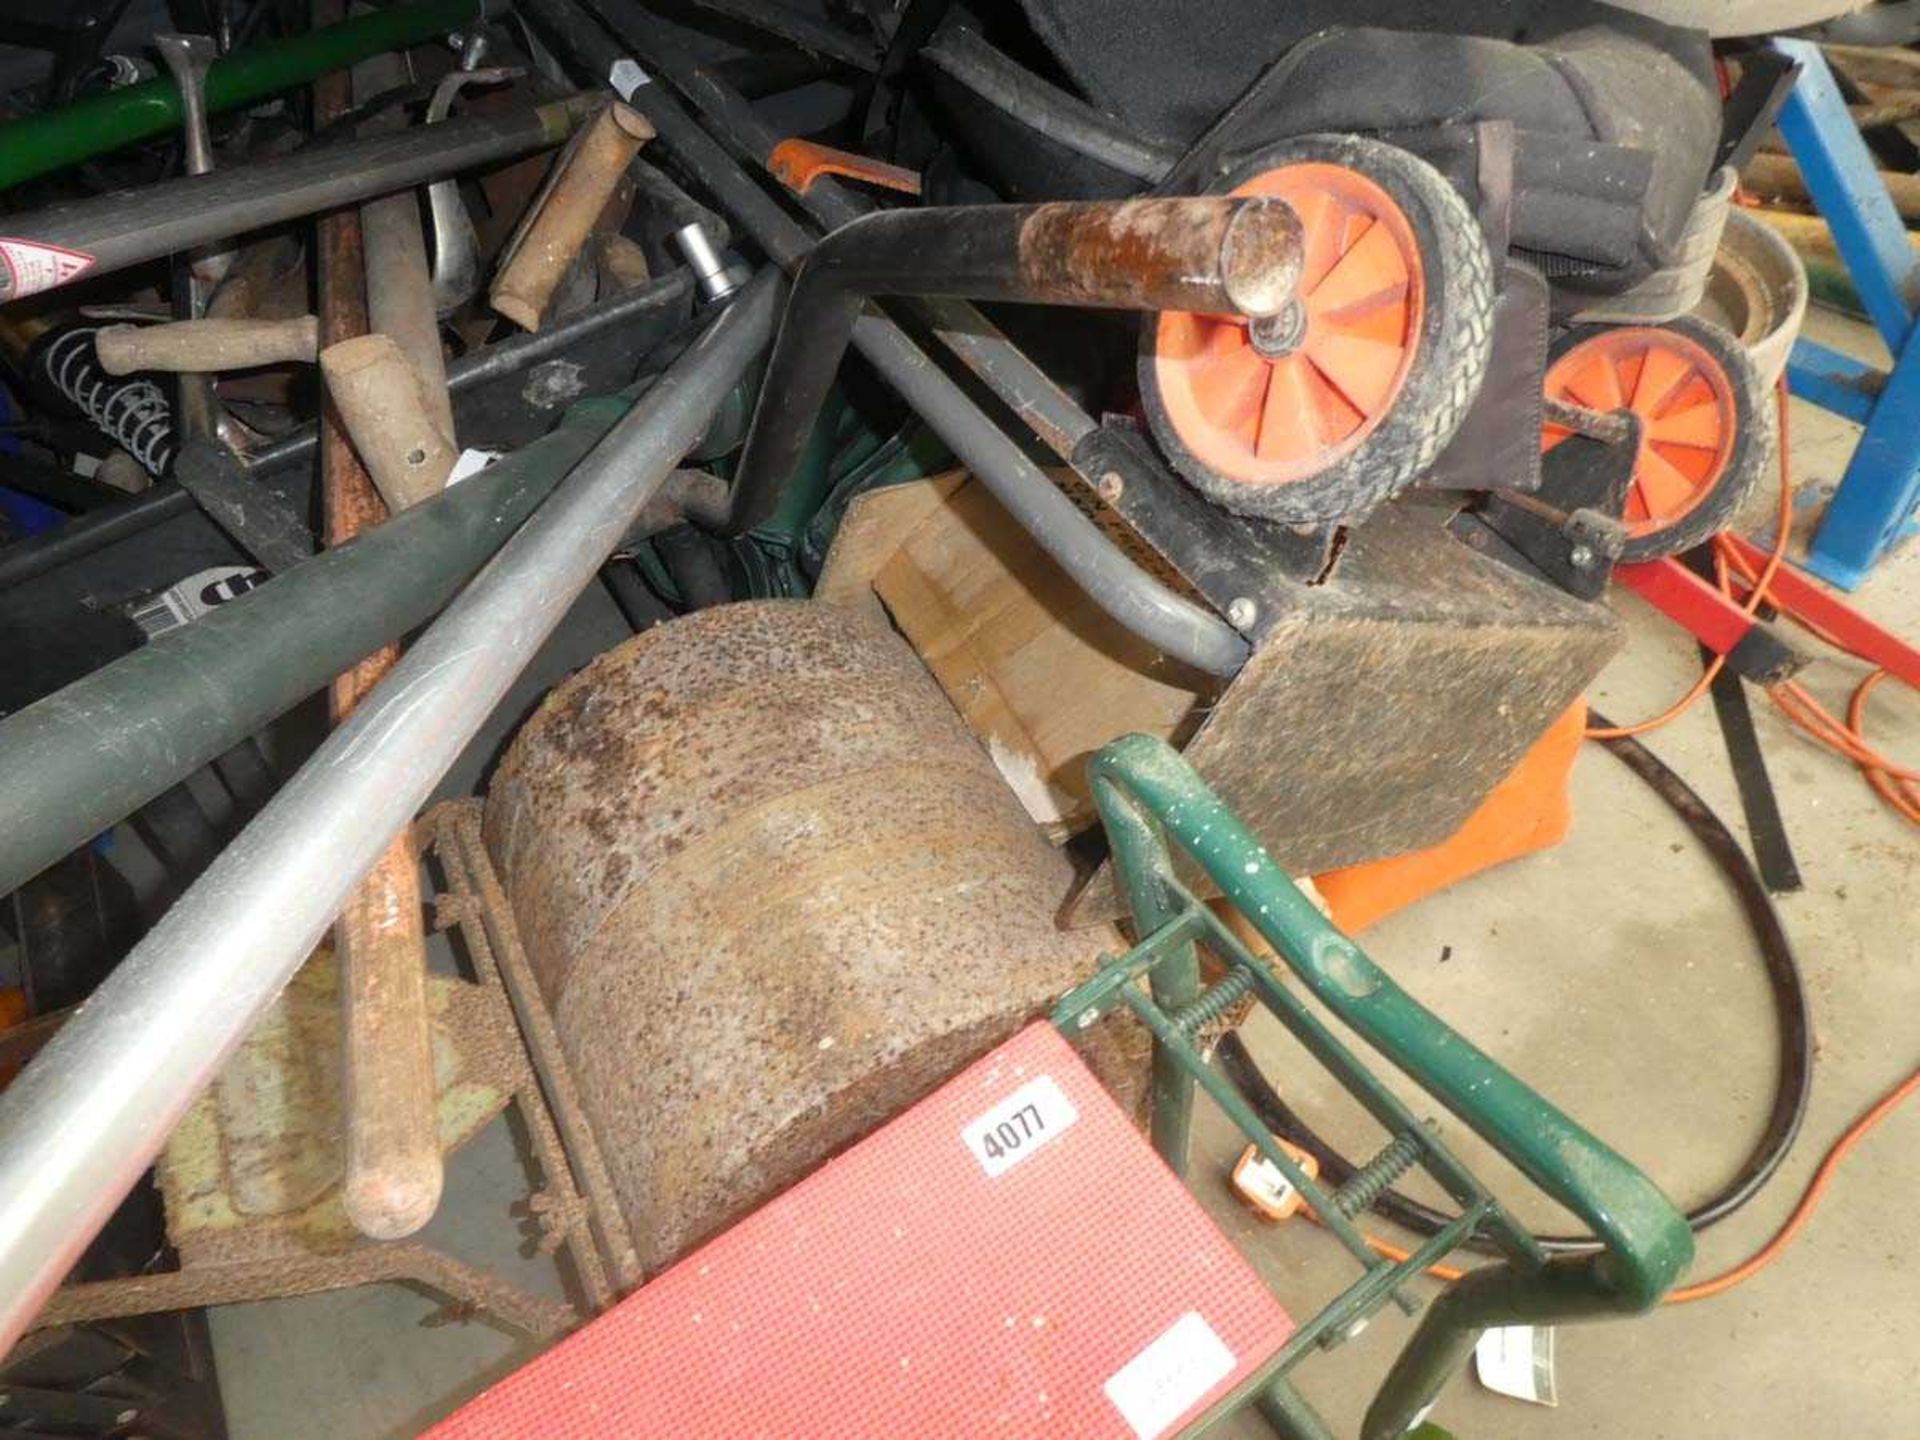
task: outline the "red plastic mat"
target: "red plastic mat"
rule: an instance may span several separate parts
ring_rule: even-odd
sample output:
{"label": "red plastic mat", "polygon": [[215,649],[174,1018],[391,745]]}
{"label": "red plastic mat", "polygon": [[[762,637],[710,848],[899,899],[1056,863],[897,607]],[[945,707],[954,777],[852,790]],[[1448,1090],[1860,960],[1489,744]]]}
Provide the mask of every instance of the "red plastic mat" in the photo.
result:
{"label": "red plastic mat", "polygon": [[856,1437],[1042,1435],[1151,1440],[1193,1420],[1281,1346],[1293,1322],[1055,1030],[1038,1022],[880,1130],[427,1433],[435,1440],[601,1437],[810,1436]]}

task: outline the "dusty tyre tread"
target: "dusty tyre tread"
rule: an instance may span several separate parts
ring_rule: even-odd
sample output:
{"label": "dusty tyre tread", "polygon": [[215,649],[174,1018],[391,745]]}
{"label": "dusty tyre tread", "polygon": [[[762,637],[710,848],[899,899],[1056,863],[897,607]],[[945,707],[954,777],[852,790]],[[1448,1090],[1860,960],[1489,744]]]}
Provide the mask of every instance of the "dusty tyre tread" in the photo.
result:
{"label": "dusty tyre tread", "polygon": [[1143,320],[1138,372],[1141,395],[1153,433],[1177,470],[1209,500],[1231,511],[1294,524],[1357,520],[1406,488],[1436,461],[1474,402],[1490,362],[1495,292],[1493,260],[1474,214],[1454,187],[1425,161],[1395,146],[1358,136],[1310,134],[1266,148],[1228,174],[1216,188],[1224,193],[1265,171],[1293,161],[1331,162],[1355,170],[1384,187],[1404,212],[1420,244],[1427,282],[1426,312],[1416,357],[1390,412],[1367,440],[1314,476],[1284,484],[1256,486],[1219,473],[1195,457],[1181,441],[1160,400],[1154,364],[1155,317]]}

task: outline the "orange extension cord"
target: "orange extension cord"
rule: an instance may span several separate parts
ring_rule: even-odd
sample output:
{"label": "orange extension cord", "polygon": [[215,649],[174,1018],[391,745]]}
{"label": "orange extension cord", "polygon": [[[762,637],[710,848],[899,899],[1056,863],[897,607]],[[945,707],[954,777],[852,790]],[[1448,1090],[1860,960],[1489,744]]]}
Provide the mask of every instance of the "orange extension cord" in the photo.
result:
{"label": "orange extension cord", "polygon": [[[1786,718],[1816,740],[1855,764],[1878,796],[1905,819],[1920,826],[1920,771],[1897,763],[1875,748],[1863,731],[1867,699],[1889,672],[1876,668],[1855,690],[1845,721],[1826,710],[1799,682],[1790,680],[1767,688],[1767,693]],[[1738,551],[1723,542],[1715,542],[1715,566],[1721,590],[1731,596],[1730,575],[1736,571],[1753,588],[1741,608],[1751,616],[1770,600],[1770,586],[1786,556],[1792,520],[1791,456],[1786,384],[1783,377],[1778,383],[1779,463],[1779,510],[1774,545],[1758,573]],[[1616,728],[1588,730],[1588,738],[1600,740],[1637,736],[1665,726],[1688,711],[1703,696],[1724,667],[1725,657],[1716,655],[1692,688],[1667,710],[1649,720]],[[1849,648],[1817,625],[1787,609],[1781,612],[1826,642],[1842,650]]]}
{"label": "orange extension cord", "polygon": [[[1862,730],[1868,698],[1890,672],[1876,668],[1856,687],[1844,722],[1825,709],[1799,684],[1790,680],[1767,689],[1769,695],[1791,722],[1856,764],[1877,794],[1908,820],[1920,825],[1920,771],[1894,763],[1873,747]],[[1833,1145],[1784,1224],[1759,1250],[1741,1263],[1711,1278],[1671,1291],[1661,1303],[1675,1305],[1707,1299],[1729,1291],[1767,1267],[1787,1249],[1814,1214],[1842,1161],[1871,1131],[1920,1088],[1918,1070],[1864,1113]],[[1784,560],[1790,537],[1792,514],[1787,392],[1784,376],[1778,383],[1780,506],[1774,545],[1758,574],[1738,551],[1716,541],[1715,566],[1721,590],[1731,596],[1730,572],[1737,571],[1752,588],[1743,610],[1754,616],[1768,600],[1770,586]],[[1637,736],[1662,727],[1681,716],[1704,695],[1725,664],[1725,657],[1716,655],[1694,686],[1672,707],[1649,720],[1628,726],[1587,730],[1587,739],[1602,740]],[[1405,1262],[1411,1252],[1373,1235],[1364,1236],[1369,1248],[1392,1261]],[[1840,650],[1849,648],[1819,626],[1789,611],[1782,611],[1822,640]],[[1466,1271],[1446,1265],[1434,1265],[1425,1272],[1442,1281],[1458,1280]]]}

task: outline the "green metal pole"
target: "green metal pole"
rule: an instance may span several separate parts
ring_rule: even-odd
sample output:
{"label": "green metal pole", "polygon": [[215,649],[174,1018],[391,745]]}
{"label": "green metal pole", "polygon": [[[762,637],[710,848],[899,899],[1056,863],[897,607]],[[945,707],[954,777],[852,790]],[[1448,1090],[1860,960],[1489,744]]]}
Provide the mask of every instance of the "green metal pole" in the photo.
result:
{"label": "green metal pole", "polygon": [[[467,23],[481,13],[481,0],[423,0],[417,3],[364,16],[275,43],[252,47],[215,61],[206,78],[206,102],[209,113],[231,109],[305,83],[371,55],[419,43]],[[180,127],[184,118],[179,90],[170,78],[162,77],[0,126],[0,189]]]}
{"label": "green metal pole", "polygon": [[634,392],[578,403],[559,428],[452,489],[385,522],[345,545],[320,553],[270,581],[0,721],[0,894],[4,894],[266,724],[368,654],[435,615],[630,407]]}
{"label": "green metal pole", "polygon": [[1335,1440],[1334,1432],[1286,1377],[1277,1377],[1258,1398],[1257,1403],[1264,1418],[1284,1440]]}

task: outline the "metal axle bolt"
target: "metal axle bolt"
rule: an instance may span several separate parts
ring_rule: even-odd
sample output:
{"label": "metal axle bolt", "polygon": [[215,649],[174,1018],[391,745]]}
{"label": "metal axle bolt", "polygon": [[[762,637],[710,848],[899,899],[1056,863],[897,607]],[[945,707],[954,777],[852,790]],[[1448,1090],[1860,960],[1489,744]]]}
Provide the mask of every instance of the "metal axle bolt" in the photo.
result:
{"label": "metal axle bolt", "polygon": [[1239,597],[1232,600],[1227,608],[1226,617],[1231,624],[1238,629],[1245,630],[1255,622],[1258,614],[1257,604],[1251,599],[1246,597]]}
{"label": "metal axle bolt", "polygon": [[1290,300],[1275,314],[1254,317],[1249,323],[1249,334],[1254,350],[1263,357],[1277,359],[1293,354],[1304,341],[1308,326],[1308,317],[1304,303],[1296,297]]}

